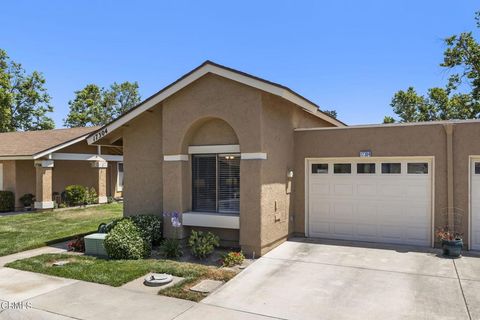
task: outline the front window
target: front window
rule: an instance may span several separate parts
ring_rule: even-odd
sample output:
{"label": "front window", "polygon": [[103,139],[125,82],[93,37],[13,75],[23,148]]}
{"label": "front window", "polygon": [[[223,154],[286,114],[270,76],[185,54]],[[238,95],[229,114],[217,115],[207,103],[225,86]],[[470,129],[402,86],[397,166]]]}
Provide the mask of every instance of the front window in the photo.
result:
{"label": "front window", "polygon": [[240,155],[236,154],[200,154],[192,156],[192,207],[193,211],[208,212],[231,213],[239,214],[240,196]]}

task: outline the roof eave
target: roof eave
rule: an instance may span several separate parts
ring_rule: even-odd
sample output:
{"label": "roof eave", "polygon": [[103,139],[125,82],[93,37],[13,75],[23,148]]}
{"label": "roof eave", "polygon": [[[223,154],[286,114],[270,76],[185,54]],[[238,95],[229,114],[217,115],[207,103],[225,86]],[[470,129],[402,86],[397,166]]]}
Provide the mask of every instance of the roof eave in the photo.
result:
{"label": "roof eave", "polygon": [[301,96],[286,87],[258,78],[254,76],[207,61],[201,65],[139,104],[128,112],[88,136],[87,140],[88,144],[94,144],[107,135],[156,105],[187,86],[198,79],[209,73],[215,74],[223,77],[258,89],[281,97],[299,106],[312,114],[333,125],[342,127],[347,125],[342,122],[320,111],[318,106]]}

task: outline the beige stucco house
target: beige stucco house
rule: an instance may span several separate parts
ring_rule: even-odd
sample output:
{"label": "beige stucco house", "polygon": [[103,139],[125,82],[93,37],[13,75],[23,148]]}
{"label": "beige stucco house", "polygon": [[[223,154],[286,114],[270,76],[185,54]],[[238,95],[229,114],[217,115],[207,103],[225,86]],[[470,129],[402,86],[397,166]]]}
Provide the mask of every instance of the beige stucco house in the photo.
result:
{"label": "beige stucco house", "polygon": [[[121,140],[123,145],[125,172],[124,201],[125,215],[150,214],[177,211],[181,213],[183,226],[180,236],[185,237],[191,229],[207,229],[219,235],[225,244],[239,244],[245,252],[262,255],[292,235],[334,239],[433,246],[435,228],[447,225],[463,233],[469,249],[480,249],[480,141],[480,123],[476,121],[462,121],[362,126],[348,126],[324,113],[312,102],[283,86],[208,61],[146,100],[124,115],[89,136],[88,143],[92,145],[108,145]],[[172,228],[166,220],[165,234],[172,237]]]}
{"label": "beige stucco house", "polygon": [[107,197],[121,197],[123,186],[123,162],[122,147],[114,144],[107,146],[94,146],[88,145],[86,139],[88,135],[100,128],[98,127],[89,127],[87,128],[79,128],[21,132],[0,133],[0,190],[12,191],[15,195],[17,209],[23,209],[18,199],[28,193],[35,195],[36,200],[34,204],[36,209],[49,209],[54,207],[54,199],[52,195],[59,194],[64,191],[66,186],[75,184],[96,188],[99,203],[107,202]]}

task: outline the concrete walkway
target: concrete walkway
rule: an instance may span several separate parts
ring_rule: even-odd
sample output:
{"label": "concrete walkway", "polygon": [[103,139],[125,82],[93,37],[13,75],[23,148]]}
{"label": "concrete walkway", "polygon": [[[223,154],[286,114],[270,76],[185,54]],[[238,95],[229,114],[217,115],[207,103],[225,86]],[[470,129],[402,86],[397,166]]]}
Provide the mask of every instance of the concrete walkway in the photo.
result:
{"label": "concrete walkway", "polygon": [[67,242],[63,242],[55,244],[48,246],[42,247],[35,249],[29,250],[6,256],[0,257],[0,267],[2,267],[6,264],[20,259],[23,259],[48,253],[63,253],[67,252]]}

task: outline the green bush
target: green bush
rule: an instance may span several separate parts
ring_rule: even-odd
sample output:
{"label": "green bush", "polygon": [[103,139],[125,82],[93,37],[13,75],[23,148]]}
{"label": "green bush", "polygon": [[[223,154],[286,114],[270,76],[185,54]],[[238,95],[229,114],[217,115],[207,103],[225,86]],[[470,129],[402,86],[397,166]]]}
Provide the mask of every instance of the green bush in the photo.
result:
{"label": "green bush", "polygon": [[161,246],[161,250],[165,258],[178,258],[182,256],[183,254],[182,248],[178,239],[166,239],[162,242]]}
{"label": "green bush", "polygon": [[86,191],[85,204],[93,204],[98,203],[98,196],[96,192],[95,188],[92,187],[89,189],[86,188]]}
{"label": "green bush", "polygon": [[26,207],[30,207],[34,204],[35,198],[35,197],[33,194],[29,193],[28,194],[24,194],[23,196],[19,198],[19,200],[25,208]]}
{"label": "green bush", "polygon": [[244,262],[245,257],[241,251],[239,252],[231,251],[226,254],[222,257],[221,262],[223,267],[232,267],[236,265],[240,265]]}
{"label": "green bush", "polygon": [[15,209],[15,197],[13,192],[9,191],[0,191],[0,212],[5,212],[14,211]]}
{"label": "green bush", "polygon": [[188,245],[191,249],[191,253],[196,257],[200,259],[205,258],[213,252],[215,247],[219,247],[219,237],[210,232],[195,231],[193,230],[188,240]]}
{"label": "green bush", "polygon": [[113,259],[140,259],[150,255],[150,251],[149,247],[141,236],[141,233],[137,226],[129,219],[124,219],[115,224],[114,228],[106,235],[104,243],[108,256]]}
{"label": "green bush", "polygon": [[98,198],[96,191],[93,187],[90,189],[81,185],[71,185],[66,187],[64,197],[64,199],[68,206],[74,206],[92,204],[97,203]]}
{"label": "green bush", "polygon": [[160,244],[162,237],[162,219],[160,216],[150,215],[139,215],[135,216],[131,216],[127,218],[131,220],[137,226],[141,232],[144,240],[152,245],[156,245]]}
{"label": "green bush", "polygon": [[87,194],[87,190],[88,189],[83,186],[79,185],[71,185],[66,187],[65,192],[65,201],[69,206],[73,206],[84,205],[86,201]]}

